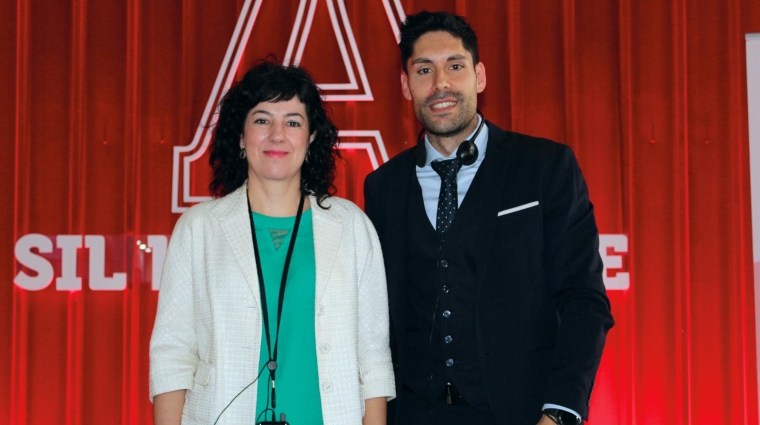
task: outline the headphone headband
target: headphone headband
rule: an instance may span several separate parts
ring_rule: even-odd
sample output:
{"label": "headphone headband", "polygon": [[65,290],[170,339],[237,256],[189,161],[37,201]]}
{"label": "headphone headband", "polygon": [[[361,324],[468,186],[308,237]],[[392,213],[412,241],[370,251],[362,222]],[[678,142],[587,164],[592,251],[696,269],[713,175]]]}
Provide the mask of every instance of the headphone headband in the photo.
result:
{"label": "headphone headband", "polygon": [[[485,123],[485,119],[480,111],[476,111],[481,118],[481,121],[477,129],[471,138],[460,143],[456,155],[462,164],[466,166],[471,165],[476,161],[479,153],[474,141],[476,140]],[[424,139],[425,130],[423,127],[418,134],[416,157],[416,165],[419,167],[424,167],[426,160],[426,148],[423,141]]]}

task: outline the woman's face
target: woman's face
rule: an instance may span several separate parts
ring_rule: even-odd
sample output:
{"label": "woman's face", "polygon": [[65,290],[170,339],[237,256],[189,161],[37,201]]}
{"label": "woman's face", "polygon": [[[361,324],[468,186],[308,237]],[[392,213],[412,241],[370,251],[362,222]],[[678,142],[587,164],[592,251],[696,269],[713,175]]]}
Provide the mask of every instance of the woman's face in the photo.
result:
{"label": "woman's face", "polygon": [[271,102],[262,102],[258,104],[249,111],[246,118],[240,144],[245,150],[250,175],[261,180],[276,181],[285,181],[295,178],[300,181],[300,170],[309,145],[314,138],[310,133],[305,105],[296,96],[289,101]]}

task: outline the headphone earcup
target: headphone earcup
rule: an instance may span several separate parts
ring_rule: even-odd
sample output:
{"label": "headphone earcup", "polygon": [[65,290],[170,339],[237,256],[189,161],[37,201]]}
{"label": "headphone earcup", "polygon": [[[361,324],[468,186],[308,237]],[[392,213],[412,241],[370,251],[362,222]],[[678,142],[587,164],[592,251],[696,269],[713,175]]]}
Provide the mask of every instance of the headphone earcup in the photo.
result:
{"label": "headphone earcup", "polygon": [[474,141],[470,140],[466,140],[460,144],[457,150],[457,157],[464,166],[468,166],[473,164],[476,160],[478,156],[478,149]]}

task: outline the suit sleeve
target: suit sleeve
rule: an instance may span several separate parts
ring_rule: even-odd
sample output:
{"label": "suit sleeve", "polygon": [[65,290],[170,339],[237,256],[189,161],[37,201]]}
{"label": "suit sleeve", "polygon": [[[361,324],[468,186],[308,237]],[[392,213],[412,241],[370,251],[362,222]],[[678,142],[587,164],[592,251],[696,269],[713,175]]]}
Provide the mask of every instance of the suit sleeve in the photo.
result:
{"label": "suit sleeve", "polygon": [[589,199],[587,187],[575,157],[569,147],[563,147],[554,165],[547,173],[550,177],[544,181],[545,204],[544,221],[544,259],[546,279],[550,289],[552,303],[560,319],[560,325],[544,403],[560,405],[576,411],[587,420],[589,403],[595,377],[601,358],[607,332],[614,324],[602,278],[603,266],[598,250],[599,238],[592,205]]}
{"label": "suit sleeve", "polygon": [[379,211],[377,205],[379,192],[379,189],[375,183],[377,177],[373,174],[369,174],[365,179],[364,186],[364,195],[365,203],[364,210],[366,214],[372,222],[375,228],[381,233],[379,219]]}
{"label": "suit sleeve", "polygon": [[150,343],[149,355],[150,359],[149,382],[150,397],[151,401],[155,395],[182,389],[192,389],[195,371],[199,361],[197,340],[195,331],[191,266],[191,255],[192,239],[188,220],[185,214],[178,222],[171,237],[162,274],[156,317]]}

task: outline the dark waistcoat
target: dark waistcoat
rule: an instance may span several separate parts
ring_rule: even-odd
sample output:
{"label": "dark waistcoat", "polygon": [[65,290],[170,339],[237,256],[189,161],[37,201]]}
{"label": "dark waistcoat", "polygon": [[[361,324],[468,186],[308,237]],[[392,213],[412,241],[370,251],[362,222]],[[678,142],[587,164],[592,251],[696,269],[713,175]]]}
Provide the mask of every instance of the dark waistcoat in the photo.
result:
{"label": "dark waistcoat", "polygon": [[[468,211],[464,202],[457,213],[443,243],[426,215],[420,185],[414,177],[410,196],[407,228],[409,232],[406,262],[408,280],[406,306],[405,360],[401,376],[402,383],[418,394],[432,400],[442,395],[448,382],[455,384],[469,404],[478,406],[485,398],[482,373],[480,369],[476,320],[476,304],[477,296],[476,273],[479,254],[482,248],[472,232],[467,232]],[[468,198],[472,193],[468,189]]]}

